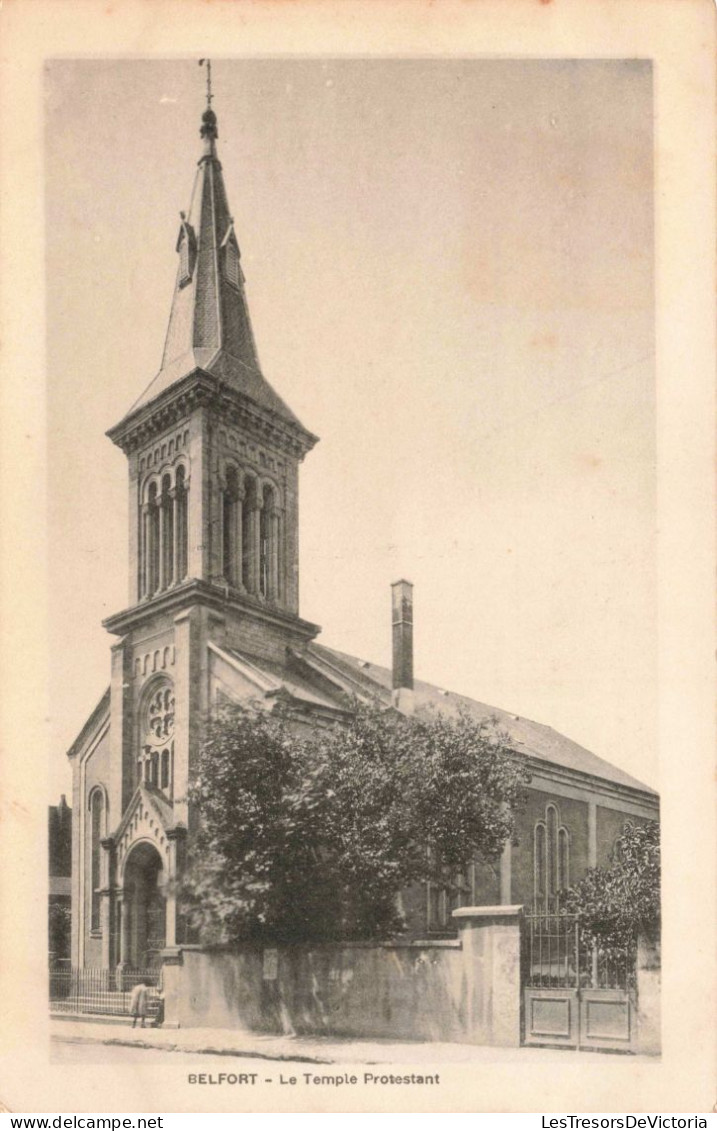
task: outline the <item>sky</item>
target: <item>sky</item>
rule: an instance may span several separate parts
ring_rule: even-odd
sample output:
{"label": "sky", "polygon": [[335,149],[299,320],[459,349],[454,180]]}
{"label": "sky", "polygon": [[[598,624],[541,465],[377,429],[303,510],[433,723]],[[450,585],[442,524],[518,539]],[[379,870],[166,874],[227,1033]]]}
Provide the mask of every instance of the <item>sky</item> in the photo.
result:
{"label": "sky", "polygon": [[[377,663],[390,663],[390,582],[401,576],[413,580],[416,676],[549,725],[656,787],[656,583],[652,77],[649,63],[628,61],[213,59],[213,69],[220,156],[241,249],[248,299],[264,375],[320,441],[301,467],[301,615],[322,626],[322,642]],[[99,622],[128,604],[126,460],[103,434],[122,417],[159,368],[174,282],[179,211],[187,207],[201,145],[198,133],[204,102],[204,73],[195,60],[104,60],[46,62],[47,380],[51,801],[71,787],[65,752],[109,682],[110,637]]]}

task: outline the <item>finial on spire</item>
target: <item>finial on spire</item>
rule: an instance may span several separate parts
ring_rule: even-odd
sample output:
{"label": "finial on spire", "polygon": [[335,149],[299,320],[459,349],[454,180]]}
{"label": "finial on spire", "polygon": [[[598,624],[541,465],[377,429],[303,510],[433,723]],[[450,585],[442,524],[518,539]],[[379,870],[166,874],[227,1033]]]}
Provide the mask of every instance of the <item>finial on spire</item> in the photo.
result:
{"label": "finial on spire", "polygon": [[207,74],[207,105],[208,109],[211,109],[211,104],[213,97],[211,86],[211,60],[207,59],[199,59],[199,65],[201,66],[206,64]]}
{"label": "finial on spire", "polygon": [[211,104],[213,97],[211,85],[211,61],[208,59],[199,59],[199,66],[206,65],[207,75],[207,107],[202,116],[202,125],[200,131],[201,138],[204,138],[208,146],[207,153],[213,153],[213,141],[218,137],[217,122],[216,115],[211,108]]}

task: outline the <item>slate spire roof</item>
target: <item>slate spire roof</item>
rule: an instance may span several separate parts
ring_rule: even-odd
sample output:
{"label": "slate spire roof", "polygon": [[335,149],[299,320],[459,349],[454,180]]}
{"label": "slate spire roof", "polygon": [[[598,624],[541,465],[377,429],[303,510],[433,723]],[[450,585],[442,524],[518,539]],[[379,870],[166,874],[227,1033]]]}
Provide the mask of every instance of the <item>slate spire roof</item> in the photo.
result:
{"label": "slate spire roof", "polygon": [[203,114],[200,135],[203,140],[203,152],[198,162],[189,209],[181,214],[176,246],[179,261],[168,328],[160,370],[128,412],[125,420],[154,401],[173,385],[198,370],[211,375],[235,392],[243,395],[260,408],[305,431],[295,415],[268,383],[261,371],[247,304],[239,246],[225,188],[221,164],[217,155],[218,128],[216,115],[209,104]]}

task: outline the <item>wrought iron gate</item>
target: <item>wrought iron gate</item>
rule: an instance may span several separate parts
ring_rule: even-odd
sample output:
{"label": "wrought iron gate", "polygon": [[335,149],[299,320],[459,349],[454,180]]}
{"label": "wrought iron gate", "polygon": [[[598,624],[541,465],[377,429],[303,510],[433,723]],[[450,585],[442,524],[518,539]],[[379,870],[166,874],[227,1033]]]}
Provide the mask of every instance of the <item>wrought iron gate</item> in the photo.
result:
{"label": "wrought iron gate", "polygon": [[584,939],[575,916],[562,913],[533,913],[525,915],[523,959],[523,1044],[631,1051],[634,1018],[635,954],[627,948],[594,946]]}
{"label": "wrought iron gate", "polygon": [[115,1015],[129,1016],[132,988],[142,981],[150,988],[148,1014],[155,1015],[158,1001],[157,991],[162,987],[162,968],[155,968],[144,970],[132,968],[121,969],[56,967],[49,971],[50,1008],[52,1013]]}

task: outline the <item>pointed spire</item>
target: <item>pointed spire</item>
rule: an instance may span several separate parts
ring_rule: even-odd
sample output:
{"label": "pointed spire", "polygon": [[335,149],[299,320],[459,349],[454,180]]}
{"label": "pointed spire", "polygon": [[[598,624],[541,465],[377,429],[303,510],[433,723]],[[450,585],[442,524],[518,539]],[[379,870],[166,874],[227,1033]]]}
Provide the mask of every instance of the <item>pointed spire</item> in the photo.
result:
{"label": "pointed spire", "polygon": [[179,261],[171,312],[160,371],[130,410],[129,417],[197,370],[210,374],[263,409],[300,429],[313,445],[315,441],[265,379],[260,368],[245,292],[240,250],[228,204],[221,166],[216,150],[218,134],[216,113],[212,110],[211,65],[209,60],[199,60],[207,69],[207,105],[202,115],[200,132],[205,149],[199,160],[189,211],[181,213],[176,245]]}

